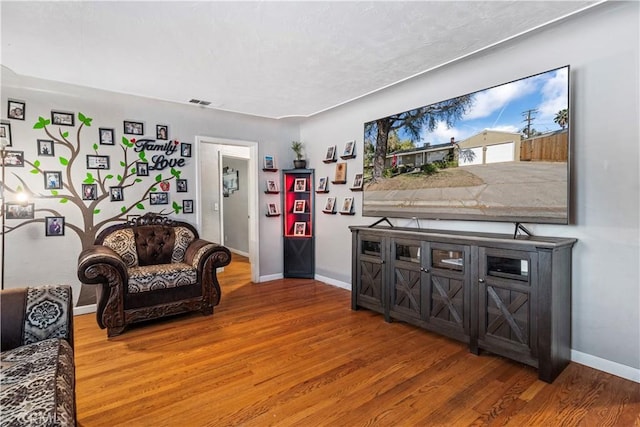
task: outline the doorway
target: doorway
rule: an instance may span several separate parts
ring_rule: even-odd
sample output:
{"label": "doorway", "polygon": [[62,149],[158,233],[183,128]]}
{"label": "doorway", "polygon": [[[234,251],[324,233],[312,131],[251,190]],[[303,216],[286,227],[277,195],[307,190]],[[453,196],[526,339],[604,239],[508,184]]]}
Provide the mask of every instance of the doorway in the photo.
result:
{"label": "doorway", "polygon": [[[251,280],[255,283],[259,282],[259,259],[258,168],[257,143],[250,141],[232,140],[210,137],[196,137],[196,148],[198,155],[196,174],[196,189],[200,202],[196,204],[197,222],[200,228],[202,238],[225,245],[229,240],[234,241],[235,236],[232,230],[225,230],[225,204],[229,210],[238,208],[229,205],[225,200],[236,196],[235,202],[241,197],[246,197],[246,213],[243,218],[234,218],[233,226],[243,227],[247,234],[247,251],[231,247],[235,252],[248,257],[251,268]],[[224,184],[224,168],[233,166],[234,171],[240,169],[236,167],[244,165],[246,174],[245,178],[237,181],[237,190],[225,197]],[[224,165],[225,159],[233,164]],[[230,172],[228,179],[234,178]],[[231,246],[239,244],[234,242]]]}

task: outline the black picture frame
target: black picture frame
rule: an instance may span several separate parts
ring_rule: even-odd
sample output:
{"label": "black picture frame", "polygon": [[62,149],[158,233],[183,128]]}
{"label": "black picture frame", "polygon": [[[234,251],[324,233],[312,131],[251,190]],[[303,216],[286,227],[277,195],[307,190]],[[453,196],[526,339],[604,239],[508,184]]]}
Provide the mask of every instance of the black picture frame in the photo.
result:
{"label": "black picture frame", "polygon": [[176,192],[181,193],[189,192],[188,191],[188,184],[187,179],[176,179]]}
{"label": "black picture frame", "polygon": [[124,134],[137,135],[144,135],[144,123],[142,122],[128,121],[124,121],[123,124],[124,130]]}
{"label": "black picture frame", "polygon": [[7,117],[10,119],[21,120],[25,120],[25,110],[26,106],[25,102],[9,99],[8,98],[7,109]]}
{"label": "black picture frame", "polygon": [[149,176],[149,174],[148,163],[144,162],[136,162],[136,175],[139,176]]}
{"label": "black picture frame", "polygon": [[65,216],[46,216],[45,219],[45,236],[64,236],[65,232]]}
{"label": "black picture frame", "polygon": [[191,157],[192,149],[192,144],[190,143],[181,143],[181,156],[184,157]]}
{"label": "black picture frame", "polygon": [[51,122],[53,125],[68,126],[75,126],[75,120],[74,113],[55,111],[51,110]]}
{"label": "black picture frame", "polygon": [[97,184],[82,184],[82,199],[85,200],[96,200],[97,198]]}
{"label": "black picture frame", "polygon": [[156,125],[156,139],[159,140],[168,140],[168,125]]}
{"label": "black picture frame", "polygon": [[17,203],[7,202],[5,205],[5,219],[10,220],[16,219],[20,220],[25,219],[34,219],[35,215],[34,203]]}
{"label": "black picture frame", "polygon": [[111,186],[110,188],[109,186],[110,201],[114,202],[119,201],[123,201],[124,199],[124,191],[123,187],[119,186]]}
{"label": "black picture frame", "polygon": [[50,190],[61,189],[63,188],[62,177],[62,171],[43,171],[45,189]]}
{"label": "black picture frame", "polygon": [[149,201],[150,205],[165,205],[169,204],[169,196],[168,192],[152,192],[149,196]]}
{"label": "black picture frame", "polygon": [[110,169],[110,160],[109,156],[101,155],[87,155],[86,158],[87,169],[91,169],[108,170]]}
{"label": "black picture frame", "polygon": [[8,142],[5,148],[8,147],[12,147],[11,124],[7,122],[2,121],[1,123],[0,121],[0,138],[5,138]]}
{"label": "black picture frame", "polygon": [[50,140],[38,139],[37,141],[37,145],[38,155],[41,156],[54,156],[54,141]]}
{"label": "black picture frame", "polygon": [[5,150],[5,156],[2,162],[5,167],[24,167],[24,151],[9,150]]}
{"label": "black picture frame", "polygon": [[186,199],[182,201],[183,213],[186,214],[193,214],[194,212],[193,200],[191,199]]}
{"label": "black picture frame", "polygon": [[115,145],[115,130],[111,128],[99,128],[99,143],[102,145]]}

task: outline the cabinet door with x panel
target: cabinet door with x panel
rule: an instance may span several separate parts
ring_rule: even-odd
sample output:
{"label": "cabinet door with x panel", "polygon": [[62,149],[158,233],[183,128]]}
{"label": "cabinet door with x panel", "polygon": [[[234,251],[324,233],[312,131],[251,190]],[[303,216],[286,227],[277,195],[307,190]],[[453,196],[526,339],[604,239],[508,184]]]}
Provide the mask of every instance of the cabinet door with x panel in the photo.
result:
{"label": "cabinet door with x panel", "polygon": [[387,249],[386,244],[388,239],[375,236],[368,236],[365,234],[358,236],[354,233],[353,238],[354,253],[359,254],[354,260],[353,270],[354,284],[355,285],[352,291],[352,309],[356,310],[360,307],[367,308],[385,315],[385,319],[388,320],[388,314],[385,308],[384,302],[386,297],[385,286],[386,280],[386,266],[385,262]]}
{"label": "cabinet door with x panel", "polygon": [[421,275],[422,265],[421,256],[424,252],[422,248],[422,242],[418,240],[399,239],[393,238],[390,245],[390,260],[389,313],[391,318],[404,321],[421,326],[425,317],[426,299],[426,294]]}

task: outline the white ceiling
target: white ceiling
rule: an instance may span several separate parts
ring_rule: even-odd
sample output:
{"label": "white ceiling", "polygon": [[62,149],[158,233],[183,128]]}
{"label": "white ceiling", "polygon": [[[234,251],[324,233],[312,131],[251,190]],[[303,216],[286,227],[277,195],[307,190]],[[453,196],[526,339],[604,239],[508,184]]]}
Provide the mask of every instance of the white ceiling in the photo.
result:
{"label": "white ceiling", "polygon": [[184,103],[193,98],[210,101],[213,108],[267,117],[308,116],[331,108],[497,43],[593,5],[592,1],[418,1],[368,2],[302,1],[218,2],[206,1],[186,2],[146,1],[2,2],[0,6],[1,22],[1,64],[18,74],[141,96]]}

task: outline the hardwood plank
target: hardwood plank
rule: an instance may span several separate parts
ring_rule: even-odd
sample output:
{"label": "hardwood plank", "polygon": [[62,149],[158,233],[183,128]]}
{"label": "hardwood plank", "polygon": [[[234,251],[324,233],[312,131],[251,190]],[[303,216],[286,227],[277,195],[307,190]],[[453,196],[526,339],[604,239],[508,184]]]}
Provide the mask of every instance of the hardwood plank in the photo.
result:
{"label": "hardwood plank", "polygon": [[640,426],[640,385],[574,363],[551,385],[537,380],[535,369],[488,353],[477,356],[469,353],[466,345],[400,322],[385,323],[382,316],[367,310],[350,311],[350,292],[312,280],[290,279],[251,284],[248,260],[237,255],[219,276],[223,297],[213,316],[185,315],[132,327],[119,337],[107,339],[105,331],[98,328],[93,314],[75,317],[77,408],[79,426],[208,426],[231,425],[254,426],[406,426],[529,425]]}

